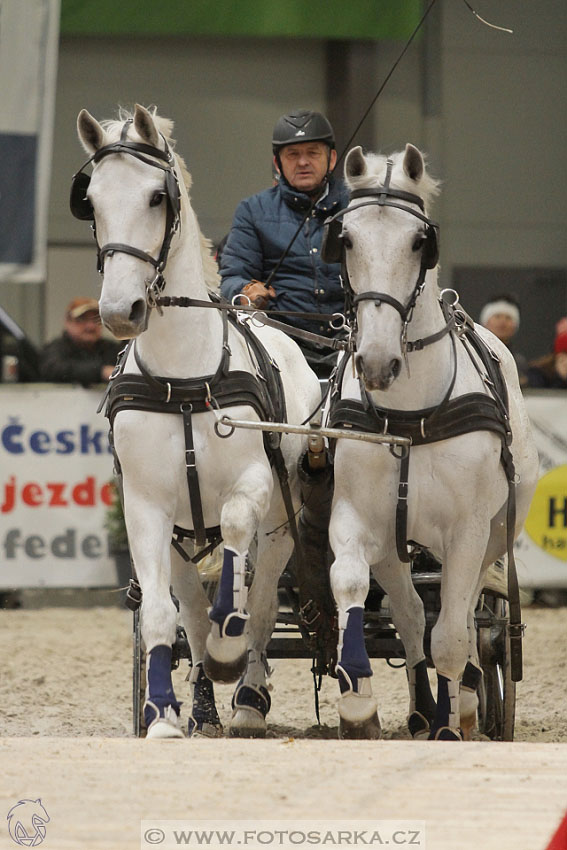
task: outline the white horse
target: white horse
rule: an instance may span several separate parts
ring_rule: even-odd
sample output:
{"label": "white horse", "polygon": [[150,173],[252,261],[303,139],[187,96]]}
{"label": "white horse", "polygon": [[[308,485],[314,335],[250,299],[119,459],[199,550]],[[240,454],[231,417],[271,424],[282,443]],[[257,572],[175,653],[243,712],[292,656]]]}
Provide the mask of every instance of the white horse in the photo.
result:
{"label": "white horse", "polygon": [[[115,451],[122,471],[125,518],[135,568],[142,591],[141,626],[148,659],[145,715],[149,737],[182,737],[178,722],[179,706],[171,682],[171,650],[176,634],[176,608],[170,593],[170,584],[180,603],[180,614],[188,637],[193,663],[191,682],[193,708],[188,733],[222,734],[210,680],[235,681],[246,667],[235,695],[231,734],[264,735],[269,704],[264,653],[277,613],[277,582],[294,546],[278,476],[270,464],[261,432],[237,430],[226,440],[227,427],[215,428],[219,398],[226,389],[225,378],[244,381],[246,391],[222,411],[236,418],[259,418],[250,395],[266,393],[256,375],[273,368],[259,363],[251,342],[231,323],[224,325],[221,311],[200,306],[156,306],[160,293],[173,299],[186,297],[210,303],[208,287],[216,283],[216,266],[200,230],[189,197],[190,177],[171,140],[172,122],[138,105],[133,114],[100,124],[85,110],[80,111],[77,124],[80,141],[94,164],[91,179],[81,170],[73,185],[72,209],[81,218],[94,217],[100,269],[104,275],[99,307],[103,323],[118,339],[133,339],[122,373],[112,382],[111,405]],[[280,371],[289,423],[301,423],[320,402],[320,385],[294,341],[279,331],[264,327],[254,330]],[[196,568],[170,547],[174,526],[194,531],[200,546],[220,528],[224,545],[223,567],[217,595],[211,611]],[[305,444],[302,436],[284,435],[280,444],[289,476],[293,511],[300,505],[296,466]],[[248,602],[244,576],[247,550],[258,531],[257,567]]]}
{"label": "white horse", "polygon": [[[324,256],[336,261],[342,249],[356,317],[356,352],[343,373],[340,405],[352,408],[382,431],[400,435],[403,423],[413,422],[414,443],[409,452],[409,478],[406,483],[400,453],[381,446],[339,439],[336,449],[334,497],[329,537],[335,560],[331,568],[331,583],[339,613],[339,713],[343,737],[380,737],[377,703],[370,685],[371,670],[362,635],[363,609],[369,585],[369,567],[390,598],[393,618],[405,646],[410,690],[410,730],[417,735],[452,740],[471,733],[477,705],[475,684],[481,674],[474,625],[474,609],[488,566],[507,551],[506,514],[510,484],[500,459],[505,432],[509,430],[515,469],[516,520],[513,535],[518,535],[528,510],[539,471],[537,457],[512,355],[492,334],[480,326],[475,329],[490,350],[489,360],[499,359],[509,398],[509,421],[501,429],[476,430],[448,438],[446,430],[430,444],[426,438],[442,425],[455,399],[465,397],[461,418],[474,420],[482,408],[498,410],[487,370],[464,335],[466,314],[442,309],[437,281],[437,233],[425,210],[439,187],[427,172],[421,152],[411,145],[391,157],[363,154],[359,146],[348,153],[344,172],[352,197],[342,216],[342,233],[337,233],[338,218],[332,223]],[[423,647],[424,616],[422,603],[412,583],[409,564],[405,562],[406,540],[419,544],[442,564],[441,613],[431,635],[431,654],[437,672],[438,692],[436,709],[430,692]],[[332,425],[348,422],[348,412],[339,410],[332,415]],[[396,524],[401,522],[402,544],[396,536]]]}

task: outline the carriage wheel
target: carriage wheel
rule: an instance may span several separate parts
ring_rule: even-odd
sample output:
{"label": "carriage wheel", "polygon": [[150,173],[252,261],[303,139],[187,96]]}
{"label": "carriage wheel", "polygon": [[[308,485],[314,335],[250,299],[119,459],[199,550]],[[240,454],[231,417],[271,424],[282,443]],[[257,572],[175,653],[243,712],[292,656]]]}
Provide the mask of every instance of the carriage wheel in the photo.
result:
{"label": "carriage wheel", "polygon": [[141,635],[140,618],[140,610],[136,609],[133,615],[133,732],[136,737],[145,737],[147,731],[143,713],[143,707],[145,699],[146,671],[146,655]]}
{"label": "carriage wheel", "polygon": [[512,741],[514,734],[516,691],[516,684],[511,680],[510,643],[508,632],[509,613],[507,600],[491,592],[485,592],[480,598],[477,621],[479,657],[483,672],[483,677],[478,689],[479,703],[479,731],[494,740]]}

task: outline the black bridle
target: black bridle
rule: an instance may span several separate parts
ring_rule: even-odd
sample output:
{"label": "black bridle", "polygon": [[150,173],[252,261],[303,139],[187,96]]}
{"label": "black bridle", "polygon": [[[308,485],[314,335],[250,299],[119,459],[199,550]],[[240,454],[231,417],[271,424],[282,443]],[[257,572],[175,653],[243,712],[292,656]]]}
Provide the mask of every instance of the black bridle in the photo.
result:
{"label": "black bridle", "polygon": [[[335,259],[341,259],[343,282],[346,291],[347,309],[353,319],[358,304],[365,301],[373,301],[377,308],[383,303],[393,306],[400,315],[404,326],[403,339],[411,318],[416,302],[424,287],[426,272],[436,266],[438,261],[438,235],[439,225],[425,215],[423,200],[417,195],[392,188],[390,184],[393,162],[388,158],[384,186],[354,190],[349,197],[351,201],[358,198],[371,198],[340,210],[326,221],[326,236],[323,257],[331,255]],[[390,294],[371,290],[355,294],[350,283],[346,261],[344,243],[348,232],[344,229],[342,220],[346,214],[366,206],[393,207],[408,213],[420,219],[426,226],[424,242],[421,251],[421,258],[419,274],[408,301],[404,304]],[[414,204],[418,209],[407,204]],[[422,348],[425,341],[420,341]]]}
{"label": "black bridle", "polygon": [[[105,258],[117,252],[129,254],[151,264],[155,270],[155,276],[147,283],[146,294],[148,306],[156,306],[156,300],[165,287],[164,271],[173,237],[179,226],[181,205],[179,183],[174,167],[174,157],[164,137],[165,150],[139,142],[127,141],[127,131],[133,119],[128,119],[123,125],[119,141],[99,148],[81,167],[72,179],[70,202],[71,211],[76,218],[93,221],[92,229],[97,246],[97,268],[100,274],[104,273],[104,264]],[[86,194],[90,183],[91,177],[83,171],[91,162],[96,164],[109,154],[128,154],[145,163],[164,172],[165,182],[164,193],[167,202],[165,232],[158,258],[138,248],[124,243],[108,243],[100,247],[96,235],[96,225],[94,209]]]}

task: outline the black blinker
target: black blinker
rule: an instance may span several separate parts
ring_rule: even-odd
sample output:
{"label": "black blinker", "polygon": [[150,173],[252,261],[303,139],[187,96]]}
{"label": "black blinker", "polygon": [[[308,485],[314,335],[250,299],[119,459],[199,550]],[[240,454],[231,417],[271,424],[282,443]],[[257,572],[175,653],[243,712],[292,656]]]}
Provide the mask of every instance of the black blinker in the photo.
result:
{"label": "black blinker", "polygon": [[326,263],[336,263],[341,262],[343,249],[341,240],[342,226],[342,222],[338,219],[332,219],[324,225],[324,230],[321,249],[321,254],[322,260]]}
{"label": "black blinker", "polygon": [[70,196],[70,208],[72,213],[77,219],[84,220],[94,220],[94,212],[93,207],[90,201],[87,197],[87,192],[90,182],[90,176],[84,172],[80,171],[73,177]]}

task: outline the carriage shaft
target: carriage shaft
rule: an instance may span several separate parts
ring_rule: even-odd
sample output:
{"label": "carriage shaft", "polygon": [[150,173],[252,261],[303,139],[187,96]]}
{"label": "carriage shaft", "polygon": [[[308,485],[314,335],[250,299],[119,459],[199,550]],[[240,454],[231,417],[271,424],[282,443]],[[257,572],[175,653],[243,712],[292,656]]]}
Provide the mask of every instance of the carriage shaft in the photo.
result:
{"label": "carriage shaft", "polygon": [[294,425],[286,423],[279,423],[260,421],[238,420],[225,415],[219,417],[219,424],[229,427],[275,432],[301,434],[309,436],[318,435],[332,439],[348,439],[390,445],[411,446],[411,438],[385,434],[368,433],[344,428],[329,428],[311,425]]}

